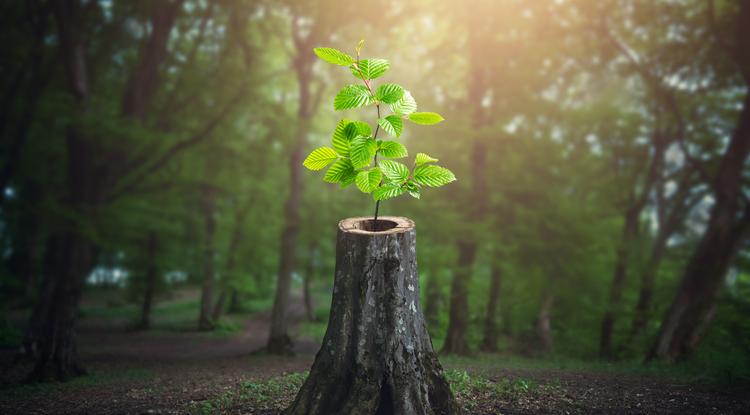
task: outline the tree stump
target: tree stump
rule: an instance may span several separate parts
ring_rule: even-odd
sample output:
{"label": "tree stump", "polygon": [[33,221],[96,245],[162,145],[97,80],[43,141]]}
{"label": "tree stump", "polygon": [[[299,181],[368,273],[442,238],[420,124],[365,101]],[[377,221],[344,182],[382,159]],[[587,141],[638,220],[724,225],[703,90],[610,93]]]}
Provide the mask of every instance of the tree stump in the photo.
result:
{"label": "tree stump", "polygon": [[456,414],[461,413],[444,375],[427,331],[419,300],[419,283],[416,260],[416,233],[413,221],[400,217],[382,217],[378,222],[378,232],[373,231],[373,220],[369,218],[351,218],[340,221],[336,249],[336,265],[333,298],[327,331],[308,378],[298,393],[294,402],[284,413],[293,415],[372,414]]}

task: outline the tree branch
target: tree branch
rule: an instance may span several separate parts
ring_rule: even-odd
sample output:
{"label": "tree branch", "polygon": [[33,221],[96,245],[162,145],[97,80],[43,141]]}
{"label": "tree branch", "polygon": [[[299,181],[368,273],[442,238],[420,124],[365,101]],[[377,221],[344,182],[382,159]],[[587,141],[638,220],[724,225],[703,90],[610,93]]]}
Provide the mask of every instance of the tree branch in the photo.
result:
{"label": "tree branch", "polygon": [[692,156],[685,142],[684,136],[687,130],[682,112],[672,89],[665,85],[661,79],[650,71],[636,52],[619,37],[611,27],[607,18],[604,22],[605,34],[610,40],[621,52],[628,60],[651,90],[658,100],[672,113],[675,118],[677,129],[675,135],[677,143],[684,155],[687,161],[700,175],[707,183],[712,183],[713,180],[702,162]]}
{"label": "tree branch", "polygon": [[246,83],[228,102],[221,111],[200,130],[188,138],[175,143],[160,156],[152,162],[133,178],[127,181],[107,197],[108,202],[113,201],[136,188],[149,176],[157,172],[165,166],[172,159],[180,153],[187,149],[196,145],[201,142],[206,140],[220,123],[234,108],[238,104],[245,93],[247,86]]}

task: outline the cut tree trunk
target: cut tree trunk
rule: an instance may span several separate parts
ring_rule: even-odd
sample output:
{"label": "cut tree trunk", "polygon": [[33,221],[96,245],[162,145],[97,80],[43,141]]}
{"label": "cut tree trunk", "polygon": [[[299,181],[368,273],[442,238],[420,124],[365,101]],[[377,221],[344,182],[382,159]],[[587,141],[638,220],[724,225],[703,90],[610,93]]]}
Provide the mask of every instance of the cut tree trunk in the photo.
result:
{"label": "cut tree trunk", "polygon": [[399,217],[384,217],[379,221],[379,232],[371,232],[373,221],[369,218],[350,218],[340,222],[337,240],[337,256],[333,298],[327,331],[308,378],[285,414],[327,415],[340,414],[459,414],[460,410],[446,380],[427,331],[419,300],[419,282],[416,260],[416,233],[413,221]]}

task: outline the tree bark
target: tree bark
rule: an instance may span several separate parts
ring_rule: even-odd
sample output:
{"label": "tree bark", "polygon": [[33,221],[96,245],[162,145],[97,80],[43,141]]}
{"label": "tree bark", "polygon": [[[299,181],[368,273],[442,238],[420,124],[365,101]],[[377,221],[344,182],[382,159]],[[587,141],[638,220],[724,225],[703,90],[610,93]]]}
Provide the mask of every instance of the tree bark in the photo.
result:
{"label": "tree bark", "polygon": [[[466,339],[467,322],[469,313],[468,302],[468,287],[473,270],[477,247],[476,235],[468,235],[465,239],[458,242],[459,255],[457,267],[451,289],[449,321],[448,330],[442,352],[461,355],[467,355],[470,351]],[[482,59],[483,36],[470,26],[469,31],[470,57],[469,61],[471,65],[468,88],[468,101],[472,108],[472,117],[471,124],[473,129],[478,132],[486,123],[486,113],[482,105],[482,97],[486,94],[487,67],[481,63]],[[482,137],[475,133],[473,140],[471,159],[471,175],[472,185],[471,194],[472,206],[468,214],[468,221],[478,227],[478,222],[484,218],[488,203],[487,179],[486,175],[487,149]]]}
{"label": "tree bark", "polygon": [[[42,287],[39,300],[33,311],[23,348],[34,360],[34,367],[29,377],[30,381],[43,381],[52,373],[57,380],[64,380],[85,373],[78,360],[75,332],[77,312],[85,277],[94,265],[97,252],[94,244],[80,229],[79,224],[63,217],[56,233],[49,236],[45,254]],[[94,170],[96,157],[93,143],[73,121],[65,130],[65,144],[68,156],[65,186],[61,203],[82,217],[95,218],[95,205],[99,203],[102,190],[100,177],[102,172]],[[79,31],[82,26],[81,6],[79,2],[71,0],[58,0],[52,3],[59,39],[62,59],[66,71],[68,91],[75,97],[77,115],[84,115],[87,109],[90,92],[86,65],[85,42]]]}
{"label": "tree bark", "polygon": [[[750,1],[741,1],[736,21],[736,46],[730,52],[745,82],[745,96],[737,124],[724,155],[721,160],[712,187],[715,202],[704,234],[685,268],[680,286],[663,320],[657,337],[646,356],[647,361],[655,359],[668,361],[681,360],[689,356],[697,346],[715,312],[714,306],[731,261],[750,227],[750,204],[743,192],[743,173],[750,150]],[[744,209],[740,208],[743,200],[745,204]]]}
{"label": "tree bark", "polygon": [[[656,339],[647,355],[647,360],[655,359],[668,361],[681,360],[690,355],[697,345],[697,332],[704,329],[704,322],[708,320],[732,259],[744,236],[750,220],[750,204],[746,204],[744,214],[738,218],[740,203],[742,196],[742,176],[744,165],[750,151],[750,93],[746,93],[743,108],[737,125],[725,154],[721,161],[713,188],[715,201],[706,230],[685,269],[680,286],[670,307],[666,313]],[[744,18],[744,29],[750,37],[750,2],[744,2],[741,14]],[[748,55],[748,72],[746,78],[750,86],[750,52],[745,51]],[[749,44],[749,39],[742,39]]]}
{"label": "tree bark", "polygon": [[426,292],[427,290],[427,302],[425,310],[425,315],[428,327],[429,328],[435,328],[439,323],[439,315],[443,300],[440,289],[436,267],[431,267],[430,273],[429,271]]}
{"label": "tree bark", "polygon": [[311,245],[306,271],[303,278],[303,299],[305,307],[306,317],[308,321],[315,321],[316,319],[314,311],[314,307],[311,290],[311,285],[315,272],[315,258],[317,254],[317,244],[314,240]]}
{"label": "tree bark", "polygon": [[349,218],[339,223],[334,291],[327,332],[309,375],[292,405],[286,410],[285,414],[325,415],[342,414],[459,414],[460,410],[445,378],[427,332],[419,301],[419,282],[416,260],[416,231],[412,220],[396,217],[383,217],[379,219],[380,230],[386,223],[388,230],[372,232],[372,218]]}
{"label": "tree bark", "polygon": [[230,290],[232,290],[232,295],[236,298],[236,290],[230,288],[229,283],[234,277],[234,273],[236,265],[236,255],[243,238],[244,232],[244,225],[246,216],[249,211],[252,204],[248,201],[239,209],[235,213],[235,220],[234,227],[227,251],[227,257],[224,274],[222,278],[221,289],[219,296],[214,307],[212,316],[214,321],[218,321],[224,313],[226,300]]}
{"label": "tree bark", "polygon": [[159,67],[167,55],[167,43],[176,19],[182,7],[183,0],[155,2],[152,6],[150,21],[152,30],[148,39],[139,55],[140,59],[137,65],[133,68],[126,85],[121,108],[123,115],[141,120],[145,117],[149,108],[149,104],[159,85]]}
{"label": "tree bark", "polygon": [[548,290],[544,297],[536,321],[536,330],[539,343],[543,352],[550,352],[553,346],[553,337],[551,327],[551,319],[552,321],[551,313],[555,298],[554,294]]}
{"label": "tree bark", "polygon": [[619,242],[620,244],[617,250],[616,261],[612,283],[608,299],[607,308],[603,317],[601,325],[600,340],[600,357],[607,359],[611,359],[613,355],[612,339],[616,316],[619,312],[619,308],[622,300],[624,286],[627,275],[628,263],[630,259],[630,252],[638,232],[639,220],[641,209],[635,209],[631,207],[626,213],[622,236]]}
{"label": "tree bark", "polygon": [[449,322],[446,337],[442,351],[443,353],[463,355],[468,355],[470,351],[465,337],[468,326],[468,285],[473,268],[474,259],[476,252],[476,244],[472,242],[459,243],[459,255],[458,266],[455,272],[451,287],[449,318]]}
{"label": "tree bark", "polygon": [[281,236],[278,278],[272,311],[270,331],[266,351],[273,354],[293,354],[292,341],[288,334],[288,308],[290,299],[291,276],[296,264],[296,242],[300,224],[299,211],[302,193],[302,182],[301,173],[303,154],[312,117],[318,104],[311,97],[312,66],[314,62],[315,56],[309,52],[316,39],[315,26],[305,37],[301,36],[297,18],[292,19],[292,35],[297,53],[294,60],[294,68],[297,76],[299,96],[298,119],[296,135],[289,161],[289,194],[284,207],[284,218],[285,226]]}
{"label": "tree bark", "polygon": [[499,264],[494,263],[491,272],[491,277],[490,288],[488,294],[487,313],[485,317],[483,339],[479,349],[486,352],[497,352],[497,342],[498,334],[497,319],[498,307],[500,300],[500,294],[502,273]]}
{"label": "tree bark", "polygon": [[150,326],[150,317],[154,294],[155,294],[157,278],[157,269],[156,260],[158,245],[156,232],[149,230],[147,244],[147,258],[146,281],[144,292],[144,298],[142,307],[140,327],[147,330]]}
{"label": "tree bark", "polygon": [[85,373],[83,367],[79,364],[75,334],[75,327],[77,320],[77,310],[84,282],[82,276],[89,272],[95,260],[95,250],[89,241],[79,234],[71,230],[50,238],[45,259],[44,278],[40,299],[31,318],[31,324],[24,347],[34,360],[34,367],[29,377],[28,381],[44,381],[51,375],[58,380],[66,380]]}
{"label": "tree bark", "polygon": [[198,322],[198,328],[201,330],[209,330],[215,327],[211,318],[212,314],[214,279],[214,263],[215,249],[214,245],[215,223],[215,195],[213,189],[206,189],[203,201],[203,209],[205,225],[203,253],[204,253],[203,264],[203,277],[200,312]]}

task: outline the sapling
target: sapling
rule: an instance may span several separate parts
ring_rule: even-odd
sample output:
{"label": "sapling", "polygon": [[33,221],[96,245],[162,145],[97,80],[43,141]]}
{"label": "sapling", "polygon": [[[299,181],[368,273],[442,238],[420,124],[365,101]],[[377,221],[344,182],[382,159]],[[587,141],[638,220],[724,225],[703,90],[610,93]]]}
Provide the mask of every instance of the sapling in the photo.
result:
{"label": "sapling", "polygon": [[[424,153],[417,153],[411,166],[392,160],[408,157],[407,148],[398,141],[377,139],[381,129],[389,135],[398,138],[403,134],[405,120],[421,125],[433,125],[445,120],[442,116],[434,112],[417,112],[417,104],[411,93],[396,83],[383,83],[375,87],[373,80],[380,78],[391,66],[387,60],[378,58],[360,59],[363,40],[355,48],[356,58],[336,49],[324,47],[314,48],[314,53],[324,61],[341,66],[348,67],[354,77],[359,79],[361,83],[347,85],[337,93],[333,101],[334,110],[344,110],[375,105],[378,119],[373,129],[367,122],[344,119],[338,122],[332,137],[332,147],[321,147],[316,149],[304,160],[303,165],[313,171],[321,170],[330,165],[323,178],[328,183],[338,183],[343,188],[354,183],[359,190],[372,196],[375,201],[374,226],[376,231],[380,201],[407,194],[419,200],[423,187],[439,187],[456,180],[455,176],[449,169],[433,164],[439,160]],[[384,105],[390,107],[390,114],[384,114]]]}

